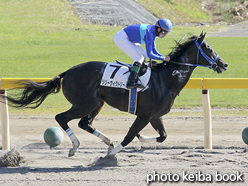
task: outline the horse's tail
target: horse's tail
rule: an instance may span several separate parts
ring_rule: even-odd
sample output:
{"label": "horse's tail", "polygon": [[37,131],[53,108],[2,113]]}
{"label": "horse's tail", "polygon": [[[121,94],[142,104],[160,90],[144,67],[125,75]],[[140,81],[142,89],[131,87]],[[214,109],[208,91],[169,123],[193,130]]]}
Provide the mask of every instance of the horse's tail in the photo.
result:
{"label": "horse's tail", "polygon": [[65,76],[66,72],[64,72],[59,75],[53,78],[52,80],[45,82],[38,83],[31,80],[21,81],[17,84],[24,88],[22,88],[22,91],[20,96],[14,99],[14,96],[7,96],[7,100],[9,101],[9,105],[13,107],[19,108],[23,107],[30,108],[36,108],[40,106],[49,94],[55,93],[54,94],[59,92],[61,88],[61,81],[64,76]]}

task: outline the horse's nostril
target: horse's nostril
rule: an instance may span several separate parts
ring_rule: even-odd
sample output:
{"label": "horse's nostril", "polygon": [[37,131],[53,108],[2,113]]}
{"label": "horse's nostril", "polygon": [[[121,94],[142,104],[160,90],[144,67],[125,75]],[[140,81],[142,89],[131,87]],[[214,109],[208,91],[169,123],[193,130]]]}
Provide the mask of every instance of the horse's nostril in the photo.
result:
{"label": "horse's nostril", "polygon": [[229,64],[225,63],[224,67],[228,67],[228,65]]}

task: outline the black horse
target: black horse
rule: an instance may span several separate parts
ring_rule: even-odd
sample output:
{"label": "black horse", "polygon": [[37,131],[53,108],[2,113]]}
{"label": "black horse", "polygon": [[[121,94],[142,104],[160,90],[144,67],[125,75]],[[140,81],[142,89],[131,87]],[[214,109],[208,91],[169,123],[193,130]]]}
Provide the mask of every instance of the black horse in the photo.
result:
{"label": "black horse", "polygon": [[[85,63],[75,66],[55,77],[53,80],[41,83],[30,81],[26,82],[21,95],[19,98],[7,97],[11,106],[18,107],[26,107],[37,108],[45,99],[49,94],[59,92],[62,83],[62,88],[64,95],[73,106],[67,111],[56,115],[55,119],[72,140],[73,148],[69,151],[69,156],[73,156],[80,144],[77,138],[67,124],[71,120],[81,118],[78,124],[79,127],[98,137],[111,147],[109,154],[114,155],[119,152],[122,148],[126,146],[137,136],[141,142],[150,141],[162,142],[166,139],[167,135],[162,122],[162,116],[169,112],[173,104],[176,97],[186,84],[196,66],[201,66],[208,67],[220,73],[226,70],[228,64],[224,62],[208,43],[204,41],[205,34],[202,33],[200,36],[192,36],[184,43],[177,46],[170,57],[171,61],[166,64],[162,63],[153,68],[151,74],[149,84],[149,88],[142,92],[138,93],[137,104],[138,102],[136,113],[137,117],[128,132],[124,139],[118,146],[114,148],[109,138],[93,127],[92,124],[93,120],[99,112],[105,102],[111,106],[125,112],[128,112],[128,107],[129,91],[124,89],[106,87],[100,86],[100,82],[107,63],[94,61]],[[138,133],[150,122],[155,130],[159,133],[159,137],[153,138],[143,137]]]}

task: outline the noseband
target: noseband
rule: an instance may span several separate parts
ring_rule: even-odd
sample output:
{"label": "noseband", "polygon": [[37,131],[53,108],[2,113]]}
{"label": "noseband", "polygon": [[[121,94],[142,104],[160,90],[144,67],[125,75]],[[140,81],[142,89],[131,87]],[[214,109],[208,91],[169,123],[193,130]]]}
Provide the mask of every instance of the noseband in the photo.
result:
{"label": "noseband", "polygon": [[[213,66],[215,62],[219,56],[219,54],[217,54],[215,58],[213,59],[215,60],[213,60],[205,54],[206,53],[202,50],[201,46],[204,42],[204,39],[200,45],[196,39],[195,43],[197,48],[198,48],[197,55],[197,62],[196,64],[186,63],[181,63],[173,61],[168,61],[175,64],[190,66],[194,66],[209,67],[207,68],[212,69]],[[199,53],[208,61],[209,65],[200,65],[198,61],[199,57]]]}
{"label": "noseband", "polygon": [[[209,67],[209,69],[212,69],[213,65],[219,56],[219,54],[217,54],[214,60],[213,60],[205,54],[201,47],[201,46],[204,42],[204,39],[200,45],[197,41],[196,39],[195,43],[197,48],[198,48],[197,55],[197,64],[195,66]],[[209,65],[199,65],[198,62],[199,56],[199,52],[201,52],[202,56],[208,61]]]}

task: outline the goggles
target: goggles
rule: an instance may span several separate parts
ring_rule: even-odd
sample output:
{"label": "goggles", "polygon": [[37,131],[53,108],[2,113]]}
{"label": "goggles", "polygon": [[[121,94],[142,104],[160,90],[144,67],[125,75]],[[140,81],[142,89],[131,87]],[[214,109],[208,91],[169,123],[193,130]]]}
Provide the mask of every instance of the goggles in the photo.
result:
{"label": "goggles", "polygon": [[164,30],[160,27],[161,29],[161,31],[160,31],[163,35],[167,35],[168,31]]}

